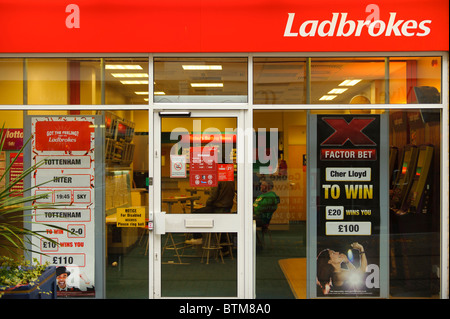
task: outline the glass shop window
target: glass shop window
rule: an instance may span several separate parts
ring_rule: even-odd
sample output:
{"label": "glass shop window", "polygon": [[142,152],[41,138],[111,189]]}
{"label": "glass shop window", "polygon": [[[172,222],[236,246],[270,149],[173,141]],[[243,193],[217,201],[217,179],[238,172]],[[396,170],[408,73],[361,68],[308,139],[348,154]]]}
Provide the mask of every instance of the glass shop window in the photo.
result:
{"label": "glass shop window", "polygon": [[0,59],[0,104],[11,105],[19,105],[23,104],[23,59],[9,58]]}
{"label": "glass shop window", "polygon": [[440,169],[442,165],[440,160],[442,151],[441,142],[441,111],[437,109],[418,109],[414,110],[390,110],[390,129],[389,133],[390,153],[389,163],[390,185],[389,189],[390,199],[389,234],[390,244],[389,260],[390,264],[390,298],[414,297],[423,298],[438,298],[440,293],[439,281],[440,275],[440,234],[442,212],[440,207],[442,190],[440,186],[441,174]]}
{"label": "glass shop window", "polygon": [[158,58],[154,60],[154,102],[168,103],[175,102],[208,102],[231,103],[243,103],[247,102],[247,58],[171,58]]}
{"label": "glass shop window", "polygon": [[91,105],[101,104],[101,66],[100,59],[90,58],[31,58],[26,60],[26,104],[33,105],[76,105],[80,104]]}
{"label": "glass shop window", "polygon": [[313,58],[311,61],[311,85],[310,104],[382,104],[386,101],[385,96],[386,92],[385,87],[385,58]]}
{"label": "glass shop window", "polygon": [[254,62],[253,89],[254,87],[253,100],[254,104],[307,104],[306,83],[306,58],[255,58]]}
{"label": "glass shop window", "polygon": [[111,105],[124,104],[141,104],[148,104],[149,98],[149,88],[148,59],[136,58],[115,58],[113,59],[105,59],[105,95],[104,93],[105,104]]}
{"label": "glass shop window", "polygon": [[441,57],[397,57],[389,59],[389,103],[394,104],[428,104],[441,103],[441,94],[442,90],[441,77],[442,64]]}

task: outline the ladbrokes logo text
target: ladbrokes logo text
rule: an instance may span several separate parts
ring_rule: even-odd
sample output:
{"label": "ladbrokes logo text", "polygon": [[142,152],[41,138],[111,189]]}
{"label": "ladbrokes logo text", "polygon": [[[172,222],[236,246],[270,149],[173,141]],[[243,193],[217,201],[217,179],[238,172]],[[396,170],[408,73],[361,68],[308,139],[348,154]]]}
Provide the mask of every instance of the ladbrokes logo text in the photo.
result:
{"label": "ladbrokes logo text", "polygon": [[332,13],[329,20],[306,20],[302,19],[301,13],[288,13],[288,16],[285,28],[284,37],[360,37],[368,34],[372,37],[379,37],[383,36],[388,37],[397,37],[401,36],[406,37],[423,37],[430,34],[432,21],[426,19],[419,21],[411,19],[409,20],[399,17],[397,12],[389,12],[389,18],[385,21],[380,19],[380,10],[377,5],[371,4],[366,7],[366,15],[362,20],[351,16],[347,12]]}

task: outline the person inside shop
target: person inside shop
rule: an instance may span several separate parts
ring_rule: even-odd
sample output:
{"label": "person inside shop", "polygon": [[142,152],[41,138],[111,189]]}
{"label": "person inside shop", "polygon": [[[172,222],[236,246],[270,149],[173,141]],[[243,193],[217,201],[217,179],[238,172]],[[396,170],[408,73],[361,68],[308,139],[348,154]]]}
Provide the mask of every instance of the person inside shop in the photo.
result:
{"label": "person inside shop", "polygon": [[280,201],[279,197],[273,190],[274,185],[272,180],[262,180],[260,184],[260,189],[261,193],[255,200],[253,204],[253,218],[256,222],[256,227],[267,227],[269,224],[273,215],[277,208]]}
{"label": "person inside shop", "polygon": [[193,213],[230,213],[234,203],[235,191],[235,185],[234,181],[219,181],[217,187],[213,187],[207,200],[205,206],[194,211]]}
{"label": "person inside shop", "polygon": [[[202,214],[225,213],[231,213],[232,208],[234,203],[235,191],[235,181],[219,181],[217,187],[213,187],[208,198],[204,207],[197,209],[192,212],[194,214]],[[194,233],[192,239],[186,241],[187,244],[194,244],[194,245],[202,243],[202,233]]]}
{"label": "person inside shop", "polygon": [[[331,289],[342,289],[349,279],[352,274],[365,272],[367,265],[367,259],[364,248],[361,244],[355,242],[351,244],[352,248],[359,251],[360,261],[360,267],[356,268],[349,260],[345,254],[329,249],[322,250],[317,257],[317,284],[320,288],[323,294],[327,295]],[[341,267],[345,264],[345,268]]]}

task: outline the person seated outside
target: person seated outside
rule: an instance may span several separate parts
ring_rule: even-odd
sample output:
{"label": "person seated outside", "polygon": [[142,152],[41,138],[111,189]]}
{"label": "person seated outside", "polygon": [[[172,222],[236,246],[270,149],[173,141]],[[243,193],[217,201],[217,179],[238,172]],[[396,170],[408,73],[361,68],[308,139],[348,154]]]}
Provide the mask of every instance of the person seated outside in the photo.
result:
{"label": "person seated outside", "polygon": [[261,195],[258,196],[254,202],[253,207],[253,218],[256,222],[256,227],[261,227],[269,225],[271,219],[273,214],[276,210],[280,201],[279,197],[273,190],[273,181],[269,180],[262,180],[261,183]]}

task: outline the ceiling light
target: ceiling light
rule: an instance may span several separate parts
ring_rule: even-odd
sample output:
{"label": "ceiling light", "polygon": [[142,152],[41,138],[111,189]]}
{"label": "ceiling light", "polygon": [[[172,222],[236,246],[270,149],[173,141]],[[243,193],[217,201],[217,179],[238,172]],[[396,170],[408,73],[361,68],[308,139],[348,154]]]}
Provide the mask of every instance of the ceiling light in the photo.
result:
{"label": "ceiling light", "polygon": [[135,91],[135,94],[138,95],[148,95],[148,92],[142,91]]}
{"label": "ceiling light", "polygon": [[121,82],[121,83],[125,85],[140,84],[147,84],[150,82],[147,80],[124,80],[119,82]]}
{"label": "ceiling light", "polygon": [[328,101],[332,100],[337,97],[337,95],[325,95],[323,96],[318,100],[325,101],[323,100]]}
{"label": "ceiling light", "polygon": [[105,67],[105,69],[114,70],[142,70],[143,68],[139,65],[118,65],[112,64],[114,65],[107,64]]}
{"label": "ceiling light", "polygon": [[213,87],[223,87],[223,83],[191,83],[191,87],[197,87],[195,88],[206,87],[204,88],[208,87],[210,88]]}
{"label": "ceiling light", "polygon": [[120,78],[148,78],[148,74],[146,73],[113,73],[111,74],[113,77]]}
{"label": "ceiling light", "polygon": [[328,92],[328,94],[341,94],[347,90],[348,90],[347,88],[337,89],[335,88]]}
{"label": "ceiling light", "polygon": [[154,95],[165,95],[165,92],[161,91],[156,91],[155,90]]}
{"label": "ceiling light", "polygon": [[182,68],[185,70],[222,70],[222,65],[182,65]]}
{"label": "ceiling light", "polygon": [[362,80],[360,79],[354,79],[352,80],[344,80],[341,84],[340,82],[339,86],[353,86],[360,82]]}

